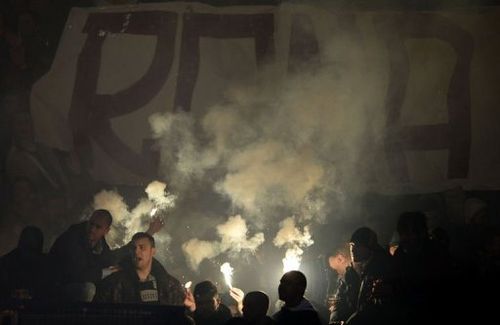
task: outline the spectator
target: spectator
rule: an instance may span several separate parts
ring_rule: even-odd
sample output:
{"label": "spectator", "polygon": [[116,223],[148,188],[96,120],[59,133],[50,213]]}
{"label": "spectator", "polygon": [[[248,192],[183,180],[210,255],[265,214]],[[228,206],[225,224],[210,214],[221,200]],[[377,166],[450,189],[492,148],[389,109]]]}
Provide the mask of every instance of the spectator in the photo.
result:
{"label": "spectator", "polygon": [[[105,239],[105,235],[109,232],[112,222],[112,217],[108,210],[95,210],[89,220],[72,226],[57,238],[50,251],[50,255],[54,264],[57,268],[56,275],[58,282],[61,287],[63,296],[66,300],[89,301],[93,299],[95,292],[95,284],[99,281],[117,270],[116,266],[117,262],[127,255],[130,244],[119,249],[111,251]],[[159,219],[153,219],[147,232],[152,235],[160,230],[163,224]]]}
{"label": "spectator", "polygon": [[340,324],[346,321],[354,312],[356,308],[357,295],[359,291],[359,278],[351,265],[351,261],[349,249],[346,245],[337,250],[335,254],[329,257],[329,265],[338,274],[337,285],[333,298],[330,302],[330,317],[329,324]]}
{"label": "spectator", "polygon": [[193,316],[196,325],[216,325],[225,324],[231,317],[231,313],[228,307],[221,303],[221,300],[216,286],[211,281],[204,281],[197,284],[194,289],[194,296],[195,304]]}
{"label": "spectator", "polygon": [[278,290],[280,300],[284,301],[285,304],[273,317],[277,324],[298,325],[300,324],[309,325],[321,324],[319,316],[317,312],[309,301],[304,296],[305,290],[307,286],[307,281],[305,275],[299,271],[289,271],[282,276]]}
{"label": "spectator", "polygon": [[254,291],[248,293],[243,300],[243,306],[242,310],[243,314],[243,317],[237,317],[233,318],[227,322],[227,325],[270,325],[275,324],[274,320],[266,315],[269,307],[269,298],[264,292],[258,291]]}
{"label": "spectator", "polygon": [[[447,289],[445,280],[451,276],[451,260],[446,245],[436,240],[431,240],[428,231],[426,217],[422,212],[405,212],[399,216],[397,228],[400,239],[399,247],[394,254],[394,258],[400,279],[397,292],[399,300],[405,308],[405,323],[419,323],[425,321],[426,314],[437,312],[435,302],[441,301],[442,295]],[[442,236],[438,228],[435,233]]]}
{"label": "spectator", "polygon": [[167,273],[161,264],[153,258],[156,252],[154,237],[146,233],[142,232],[135,234],[132,238],[134,253],[132,260],[127,259],[121,270],[108,277],[98,285],[94,302],[123,303],[159,304],[166,305],[177,305],[182,306],[184,303],[184,291],[179,281]]}
{"label": "spectator", "polygon": [[0,258],[0,299],[7,299],[11,298],[18,299],[43,299],[46,293],[45,289],[47,272],[47,262],[46,255],[42,253],[43,243],[43,233],[38,227],[28,226],[22,230],[17,247],[6,255]]}
{"label": "spectator", "polygon": [[367,227],[360,227],[352,234],[350,242],[351,258],[352,262],[360,283],[357,293],[356,309],[354,313],[345,323],[350,325],[357,324],[390,324],[396,321],[394,305],[394,296],[395,274],[391,255],[379,245],[376,233],[371,229]]}

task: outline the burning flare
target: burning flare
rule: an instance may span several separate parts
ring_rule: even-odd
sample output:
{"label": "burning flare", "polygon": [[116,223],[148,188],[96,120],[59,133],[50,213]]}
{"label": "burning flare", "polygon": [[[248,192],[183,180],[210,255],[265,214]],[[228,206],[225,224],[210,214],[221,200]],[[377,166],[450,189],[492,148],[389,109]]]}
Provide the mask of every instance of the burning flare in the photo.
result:
{"label": "burning flare", "polygon": [[293,270],[299,270],[301,262],[303,251],[299,248],[293,248],[287,250],[285,256],[286,257],[282,259],[283,265],[283,273],[286,273]]}
{"label": "burning flare", "polygon": [[220,270],[223,273],[226,284],[230,287],[228,288],[232,288],[232,279],[233,269],[227,261],[226,263],[222,264]]}
{"label": "burning flare", "polygon": [[135,207],[130,209],[122,196],[116,191],[111,191],[103,190],[94,196],[93,209],[105,209],[109,210],[113,217],[113,224],[110,232],[107,237],[107,241],[111,248],[117,248],[127,243],[134,234],[142,230],[149,219],[153,217],[157,212],[174,208],[177,197],[166,190],[166,183],[158,181],[153,181],[147,185],[145,192],[148,198],[142,197]]}
{"label": "burning flare", "polygon": [[186,289],[190,289],[190,288],[192,285],[192,281],[189,281],[185,283],[184,288]]}
{"label": "burning flare", "polygon": [[303,252],[302,248],[310,246],[314,243],[309,230],[309,226],[305,225],[301,231],[300,227],[296,223],[294,217],[290,217],[283,220],[280,224],[280,229],[273,241],[274,245],[278,247],[284,247],[288,248],[282,261],[283,263],[283,272],[285,273],[292,270],[299,270]]}

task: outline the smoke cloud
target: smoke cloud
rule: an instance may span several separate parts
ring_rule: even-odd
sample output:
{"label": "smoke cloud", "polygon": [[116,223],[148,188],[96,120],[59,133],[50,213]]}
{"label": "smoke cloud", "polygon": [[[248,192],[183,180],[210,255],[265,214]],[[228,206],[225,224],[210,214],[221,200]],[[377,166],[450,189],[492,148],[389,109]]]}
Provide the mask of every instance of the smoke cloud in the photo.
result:
{"label": "smoke cloud", "polygon": [[[276,72],[276,66],[262,68],[247,80],[231,83],[218,103],[208,107],[193,107],[190,113],[177,108],[176,112],[157,113],[150,116],[150,125],[161,149],[161,171],[174,192],[196,206],[197,195],[213,198],[213,194],[227,201],[224,213],[244,215],[251,226],[273,231],[281,216],[296,215],[283,221],[274,241],[275,246],[287,249],[286,256],[299,262],[304,248],[313,244],[311,229],[318,223],[324,222],[327,216],[340,218],[347,193],[363,193],[374,179],[378,166],[374,162],[384,139],[385,115],[383,105],[387,86],[380,77],[383,57],[376,51],[370,52],[370,57],[365,57],[367,52],[355,31],[342,31],[333,43],[326,38],[319,40],[321,53],[311,63],[282,78]],[[230,246],[244,251],[248,247],[258,247],[264,240],[263,235],[246,239],[247,228],[241,228],[241,232],[228,232],[218,225],[217,231],[220,241],[201,241],[196,231],[191,232],[194,238],[184,239],[183,251],[192,269],[196,270],[202,261],[231,251]],[[195,227],[210,227],[214,224],[209,217],[191,222]],[[205,211],[214,207],[200,204],[198,214],[205,215]]]}
{"label": "smoke cloud", "polygon": [[166,183],[158,181],[153,181],[146,187],[145,192],[147,193],[148,199],[154,203],[156,208],[159,209],[173,208],[175,205],[176,196],[172,194],[166,192]]}
{"label": "smoke cloud", "polygon": [[265,240],[263,233],[258,233],[248,239],[248,229],[245,221],[239,214],[228,218],[226,222],[216,227],[220,241],[205,241],[194,238],[183,244],[182,248],[191,269],[197,270],[200,263],[205,259],[211,259],[223,253],[239,253],[243,251],[254,253]]}
{"label": "smoke cloud", "polygon": [[365,68],[359,53],[364,53],[347,38],[348,46],[325,46],[321,56],[321,69],[310,69],[289,77],[284,81],[271,84],[262,81],[255,86],[235,85],[226,91],[224,101],[196,114],[183,112],[151,115],[150,122],[153,132],[161,146],[162,171],[169,179],[176,192],[180,193],[196,182],[209,182],[215,191],[230,200],[233,206],[261,226],[270,218],[285,214],[296,214],[305,219],[321,223],[334,206],[329,196],[335,195],[337,200],[342,200],[344,192],[365,190],[367,182],[373,175],[370,171],[370,152],[375,152],[374,147],[381,142],[383,121],[380,113],[382,98],[384,94],[383,88],[372,79],[378,70]]}
{"label": "smoke cloud", "polygon": [[286,245],[290,245],[295,246],[304,247],[312,245],[314,242],[309,231],[309,226],[304,226],[302,232],[297,226],[294,217],[289,217],[280,222],[280,229],[277,234],[273,241],[273,242],[277,247],[281,247]]}
{"label": "smoke cloud", "polygon": [[[146,230],[152,209],[164,210],[173,208],[175,205],[176,196],[166,191],[166,184],[159,181],[152,181],[145,189],[148,198],[141,198],[136,206],[130,211],[122,196],[116,191],[103,190],[94,196],[93,209],[106,209],[113,215],[113,224],[106,238],[108,243],[112,248],[116,248],[128,243],[133,235],[138,232]],[[158,243],[166,245],[170,242],[170,236],[164,233],[156,235]]]}
{"label": "smoke cloud", "polygon": [[297,226],[294,217],[290,217],[283,220],[280,224],[280,228],[273,241],[274,245],[278,247],[286,247],[287,249],[283,263],[283,272],[299,269],[302,256],[304,252],[302,248],[310,246],[314,243],[309,230],[309,226],[305,225],[301,231]]}

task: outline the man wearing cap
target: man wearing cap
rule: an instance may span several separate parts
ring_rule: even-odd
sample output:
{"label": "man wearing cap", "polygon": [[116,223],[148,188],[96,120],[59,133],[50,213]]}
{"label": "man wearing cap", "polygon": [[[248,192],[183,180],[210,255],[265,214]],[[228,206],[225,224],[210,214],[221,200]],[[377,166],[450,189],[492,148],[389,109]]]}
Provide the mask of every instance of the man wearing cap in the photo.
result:
{"label": "man wearing cap", "polygon": [[395,274],[392,259],[388,252],[381,247],[378,242],[376,233],[371,229],[367,227],[360,227],[352,234],[350,242],[350,250],[353,266],[359,278],[360,282],[359,290],[355,313],[347,320],[346,325],[371,324],[390,324],[395,321],[394,304],[394,296],[393,287],[395,279]]}

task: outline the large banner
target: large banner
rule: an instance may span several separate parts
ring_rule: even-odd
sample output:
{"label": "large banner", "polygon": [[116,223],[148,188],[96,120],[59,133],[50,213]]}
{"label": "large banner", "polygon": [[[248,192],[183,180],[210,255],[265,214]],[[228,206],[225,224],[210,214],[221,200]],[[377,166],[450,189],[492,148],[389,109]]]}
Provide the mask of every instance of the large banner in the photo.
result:
{"label": "large banner", "polygon": [[333,11],[326,8],[289,5],[216,7],[193,3],[164,3],[97,8],[72,8],[51,71],[37,82],[32,90],[31,103],[37,139],[47,146],[76,154],[95,179],[117,184],[139,184],[154,177],[158,170],[158,157],[147,118],[153,113],[184,110],[195,116],[202,116],[207,108],[220,102],[229,86],[262,72],[267,80],[279,82],[298,72],[305,64],[312,65],[327,48],[351,46],[341,54],[354,65],[377,77],[373,82],[382,95],[373,98],[373,106],[381,108],[385,132],[378,158],[383,167],[376,170],[375,190],[385,191],[390,188],[432,191],[459,184],[470,189],[500,189],[500,36],[500,10],[410,12],[396,11]]}

